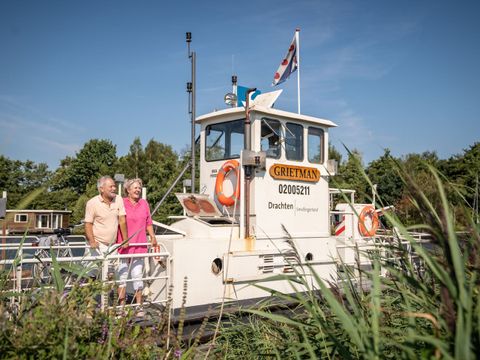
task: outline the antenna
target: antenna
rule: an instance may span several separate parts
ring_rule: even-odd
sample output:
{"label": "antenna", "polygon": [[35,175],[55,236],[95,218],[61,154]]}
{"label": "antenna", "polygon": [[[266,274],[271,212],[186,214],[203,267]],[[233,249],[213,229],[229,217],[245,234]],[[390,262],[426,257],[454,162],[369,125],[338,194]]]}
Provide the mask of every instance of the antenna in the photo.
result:
{"label": "antenna", "polygon": [[195,174],[196,170],[195,163],[195,122],[196,88],[196,53],[190,50],[190,44],[192,40],[192,36],[191,32],[186,32],[186,36],[187,50],[188,56],[191,62],[191,81],[187,83],[187,93],[189,94],[188,107],[189,114],[191,115],[191,175],[191,193],[195,193]]}

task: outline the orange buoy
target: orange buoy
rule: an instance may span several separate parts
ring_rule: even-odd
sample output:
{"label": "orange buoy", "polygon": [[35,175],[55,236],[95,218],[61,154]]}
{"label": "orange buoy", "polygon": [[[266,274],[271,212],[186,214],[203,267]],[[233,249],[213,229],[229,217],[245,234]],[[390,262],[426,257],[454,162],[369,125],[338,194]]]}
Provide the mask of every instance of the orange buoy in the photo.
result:
{"label": "orange buoy", "polygon": [[363,207],[359,217],[358,229],[361,235],[365,237],[374,237],[379,227],[379,218],[377,213],[372,205],[367,205]]}
{"label": "orange buoy", "polygon": [[[230,206],[234,205],[236,200],[239,200],[240,192],[239,168],[240,166],[238,160],[229,160],[223,164],[218,173],[216,178],[215,191],[215,195],[217,199],[221,204],[226,206]],[[228,173],[232,172],[230,171],[235,171],[236,181],[236,185],[234,191],[232,195],[228,197],[223,193],[223,184]]]}

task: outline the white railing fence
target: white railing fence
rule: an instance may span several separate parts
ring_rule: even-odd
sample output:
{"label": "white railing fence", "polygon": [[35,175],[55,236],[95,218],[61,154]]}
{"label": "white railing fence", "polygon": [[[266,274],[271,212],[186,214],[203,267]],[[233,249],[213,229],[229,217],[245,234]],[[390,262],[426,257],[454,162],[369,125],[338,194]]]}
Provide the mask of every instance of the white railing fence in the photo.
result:
{"label": "white railing fence", "polygon": [[[111,285],[109,291],[107,286],[103,286],[100,304],[102,310],[121,307],[116,302],[110,300],[111,293],[118,287],[119,281],[116,275],[119,261],[123,259],[144,259],[144,264],[142,277],[137,279],[129,278],[121,282],[127,284],[127,291],[130,295],[132,281],[143,281],[145,285],[144,290],[145,295],[143,305],[159,304],[166,306],[168,299],[168,290],[171,285],[171,256],[161,244],[161,251],[154,252],[149,244],[141,244],[149,247],[149,253],[129,254],[118,254],[114,245],[111,249],[111,253],[104,255],[89,255],[89,247],[84,238],[77,236],[71,237],[76,239],[83,238],[79,241],[65,241],[61,244],[49,246],[38,246],[40,238],[36,236],[2,236],[0,243],[0,270],[5,271],[8,276],[6,289],[0,289],[5,293],[10,292],[13,301],[24,292],[39,287],[53,287],[54,263],[59,264],[66,291],[75,285],[84,286],[89,286],[88,279],[93,276],[105,285]],[[148,290],[153,282],[161,282],[156,288],[163,289],[160,294],[153,294]],[[125,308],[140,306],[132,301],[125,304]],[[73,267],[77,271],[70,271]],[[113,298],[117,298],[115,293]]]}

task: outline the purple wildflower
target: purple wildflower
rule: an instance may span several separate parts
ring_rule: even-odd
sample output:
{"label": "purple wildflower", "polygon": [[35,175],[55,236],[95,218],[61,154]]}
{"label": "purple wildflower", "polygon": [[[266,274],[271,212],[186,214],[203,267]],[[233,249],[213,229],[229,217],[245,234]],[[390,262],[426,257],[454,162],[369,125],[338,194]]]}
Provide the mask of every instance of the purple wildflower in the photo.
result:
{"label": "purple wildflower", "polygon": [[109,329],[105,321],[102,326],[102,332],[101,336],[98,341],[98,343],[102,344],[105,343],[106,337],[107,339]]}

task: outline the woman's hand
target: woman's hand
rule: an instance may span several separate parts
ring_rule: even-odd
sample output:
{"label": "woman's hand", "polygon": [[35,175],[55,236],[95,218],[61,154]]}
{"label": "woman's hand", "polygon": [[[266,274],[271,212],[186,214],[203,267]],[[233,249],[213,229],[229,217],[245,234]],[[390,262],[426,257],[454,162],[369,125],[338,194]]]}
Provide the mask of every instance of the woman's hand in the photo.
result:
{"label": "woman's hand", "polygon": [[150,235],[150,239],[152,246],[153,247],[159,246],[158,245],[158,244],[155,236]]}

